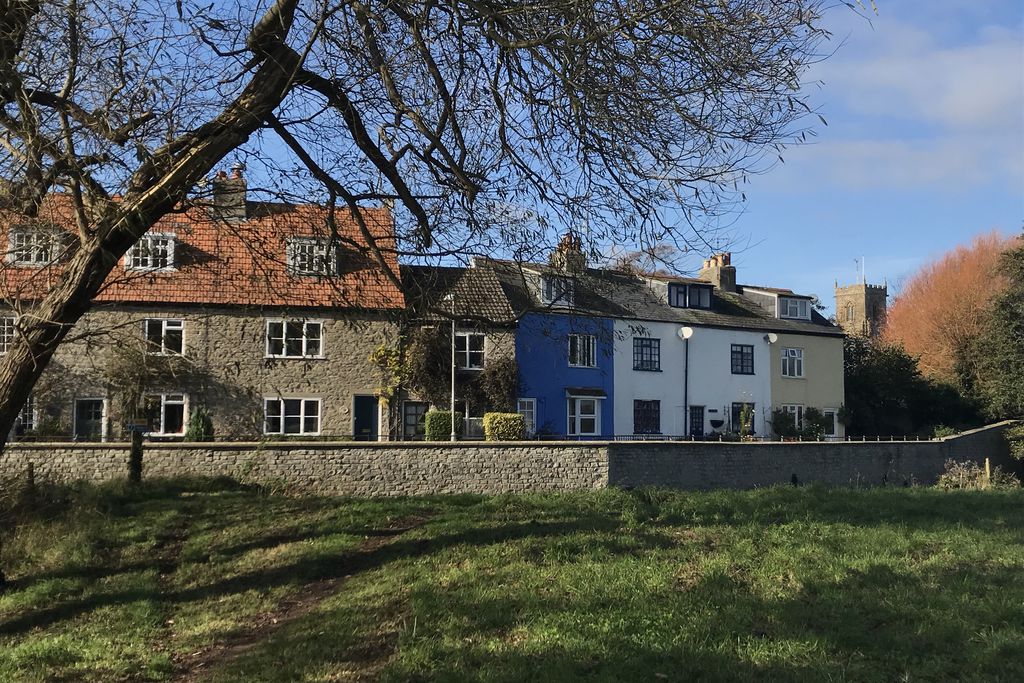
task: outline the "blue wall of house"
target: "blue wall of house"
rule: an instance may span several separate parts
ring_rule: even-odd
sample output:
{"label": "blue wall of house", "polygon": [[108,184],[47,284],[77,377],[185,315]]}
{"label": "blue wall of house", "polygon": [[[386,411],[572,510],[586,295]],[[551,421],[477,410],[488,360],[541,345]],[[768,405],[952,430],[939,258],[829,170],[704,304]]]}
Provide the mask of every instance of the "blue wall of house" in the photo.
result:
{"label": "blue wall of house", "polygon": [[[608,397],[599,401],[601,417],[601,436],[610,436],[615,434],[613,420],[613,358],[614,328],[611,320],[556,314],[544,314],[530,313],[520,320],[516,335],[516,354],[520,375],[520,397],[536,399],[536,420],[538,432],[544,434],[567,435],[567,388],[586,388],[603,390]],[[568,336],[574,333],[595,335],[597,344],[596,368],[570,367],[568,361]]]}

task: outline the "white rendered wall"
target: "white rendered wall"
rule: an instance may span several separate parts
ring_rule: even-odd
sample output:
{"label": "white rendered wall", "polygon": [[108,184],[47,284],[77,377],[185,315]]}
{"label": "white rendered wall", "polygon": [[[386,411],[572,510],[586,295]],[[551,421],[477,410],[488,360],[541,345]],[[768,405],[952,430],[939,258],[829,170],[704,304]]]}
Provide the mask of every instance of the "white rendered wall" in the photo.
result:
{"label": "white rendered wall", "polygon": [[[710,328],[694,327],[694,335],[690,338],[689,361],[690,377],[688,405],[693,406],[705,405],[705,435],[712,431],[710,419],[726,420],[721,430],[727,429],[732,402],[751,402],[755,404],[755,433],[761,436],[768,435],[771,405],[771,349],[776,348],[765,340],[766,332],[738,331]],[[754,355],[754,375],[731,374],[731,348],[733,344],[753,345]]]}
{"label": "white rendered wall", "polygon": [[[683,410],[684,400],[684,346],[677,333],[681,326],[677,324],[618,319],[615,323],[614,364],[614,421],[615,433],[619,435],[633,434],[634,425],[633,400],[659,400],[661,404],[661,433],[667,436],[679,436],[684,434]],[[648,337],[660,339],[661,355],[661,371],[638,371],[633,369],[633,337]]]}

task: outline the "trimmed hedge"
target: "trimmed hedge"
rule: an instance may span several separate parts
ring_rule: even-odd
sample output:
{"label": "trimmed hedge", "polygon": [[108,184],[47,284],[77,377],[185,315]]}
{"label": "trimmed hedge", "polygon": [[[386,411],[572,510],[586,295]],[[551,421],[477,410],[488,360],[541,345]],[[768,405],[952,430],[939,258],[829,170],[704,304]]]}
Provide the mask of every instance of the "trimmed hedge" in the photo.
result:
{"label": "trimmed hedge", "polygon": [[484,432],[486,441],[512,441],[523,440],[525,436],[525,426],[524,417],[517,413],[509,413],[489,412],[484,414],[483,423]]}
{"label": "trimmed hedge", "polygon": [[[446,411],[430,410],[425,415],[425,439],[429,441],[444,441],[450,439],[451,429],[451,411]],[[463,416],[457,412],[455,415],[455,433],[460,436],[463,434]]]}

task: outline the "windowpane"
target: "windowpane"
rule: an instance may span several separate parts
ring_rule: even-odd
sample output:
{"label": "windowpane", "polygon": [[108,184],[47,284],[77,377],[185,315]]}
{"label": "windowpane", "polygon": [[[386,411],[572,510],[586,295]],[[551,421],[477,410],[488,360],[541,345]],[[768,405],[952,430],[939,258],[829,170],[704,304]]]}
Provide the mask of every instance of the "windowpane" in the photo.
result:
{"label": "windowpane", "polygon": [[656,371],[660,370],[660,339],[655,339],[639,337],[635,337],[633,341],[633,356],[634,370],[651,371]]}
{"label": "windowpane", "polygon": [[596,367],[596,339],[594,335],[574,334],[569,334],[569,363],[571,366],[586,367]]}
{"label": "windowpane", "polygon": [[661,432],[660,425],[660,401],[656,400],[634,400],[634,434],[655,434]]}
{"label": "windowpane", "polygon": [[753,345],[741,345],[733,344],[731,347],[731,370],[732,374],[754,374],[753,349]]}
{"label": "windowpane", "polygon": [[16,332],[16,319],[13,317],[0,317],[0,354],[8,353],[7,352],[14,341]]}

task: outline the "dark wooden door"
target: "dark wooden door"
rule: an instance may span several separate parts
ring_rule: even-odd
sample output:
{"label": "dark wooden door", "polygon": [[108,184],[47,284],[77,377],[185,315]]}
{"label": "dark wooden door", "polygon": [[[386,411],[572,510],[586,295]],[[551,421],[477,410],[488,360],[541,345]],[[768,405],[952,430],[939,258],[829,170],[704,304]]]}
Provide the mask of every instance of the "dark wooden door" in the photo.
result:
{"label": "dark wooden door", "polygon": [[354,439],[360,441],[378,441],[378,399],[374,396],[354,396],[353,423]]}

